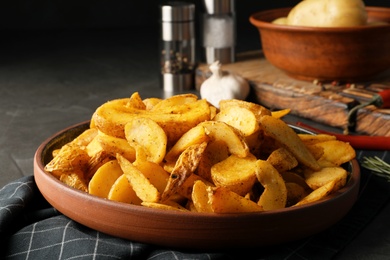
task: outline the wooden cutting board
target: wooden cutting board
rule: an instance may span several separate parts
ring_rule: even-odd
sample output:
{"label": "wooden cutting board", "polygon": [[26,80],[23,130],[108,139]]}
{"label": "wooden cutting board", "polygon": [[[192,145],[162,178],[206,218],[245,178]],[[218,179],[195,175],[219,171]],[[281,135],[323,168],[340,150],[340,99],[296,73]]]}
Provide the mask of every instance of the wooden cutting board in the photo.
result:
{"label": "wooden cutting board", "polygon": [[[377,77],[370,82],[350,82],[346,83],[332,82],[323,83],[314,81],[312,82],[297,80],[288,76],[282,71],[272,65],[266,60],[261,51],[254,51],[237,55],[237,62],[223,65],[222,69],[240,74],[249,81],[252,87],[252,93],[249,99],[273,110],[290,108],[292,114],[313,120],[328,125],[344,129],[347,124],[347,117],[349,109],[360,103],[365,102],[371,98],[373,94],[385,89],[390,89],[390,69]],[[369,106],[358,111],[356,119],[356,126],[355,130],[357,133],[382,136],[390,136],[390,109],[379,109],[373,106]],[[211,75],[207,64],[200,64],[197,69],[196,74],[196,86],[198,90],[205,79]]]}

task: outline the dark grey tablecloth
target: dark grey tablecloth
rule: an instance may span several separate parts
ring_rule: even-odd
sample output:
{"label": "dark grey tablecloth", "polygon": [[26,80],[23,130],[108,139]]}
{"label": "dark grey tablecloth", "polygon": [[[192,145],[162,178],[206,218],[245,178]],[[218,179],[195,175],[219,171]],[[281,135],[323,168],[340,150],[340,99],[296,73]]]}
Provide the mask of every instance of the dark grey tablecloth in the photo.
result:
{"label": "dark grey tablecloth", "polygon": [[[88,228],[64,216],[49,205],[41,195],[32,176],[22,178],[5,185],[0,191],[0,215],[1,257],[7,259],[52,259],[55,255],[55,259],[212,259],[328,259],[337,258],[339,253],[355,238],[388,202],[390,195],[390,183],[362,168],[361,187],[358,201],[345,218],[329,229],[305,239],[278,246],[263,248],[256,248],[243,250],[195,251],[161,247],[153,245],[144,244],[113,237]],[[376,155],[388,162],[390,161],[390,153],[386,151],[357,151],[358,161],[365,156]]]}

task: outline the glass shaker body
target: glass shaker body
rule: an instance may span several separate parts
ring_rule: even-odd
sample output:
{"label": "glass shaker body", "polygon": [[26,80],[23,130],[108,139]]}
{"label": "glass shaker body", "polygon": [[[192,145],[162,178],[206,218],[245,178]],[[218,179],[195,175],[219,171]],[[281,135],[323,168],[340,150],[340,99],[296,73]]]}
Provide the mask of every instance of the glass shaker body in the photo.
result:
{"label": "glass shaker body", "polygon": [[218,60],[222,63],[230,63],[235,61],[236,30],[236,25],[234,0],[204,0],[205,12],[202,18],[202,46],[203,44],[205,58],[207,63],[210,64],[217,60]]}
{"label": "glass shaker body", "polygon": [[161,35],[161,39],[160,48],[161,54],[160,58],[161,62],[161,67],[162,85],[165,91],[177,91],[193,89],[194,85],[195,53],[195,36],[194,13],[195,5],[182,2],[173,2],[162,6]]}

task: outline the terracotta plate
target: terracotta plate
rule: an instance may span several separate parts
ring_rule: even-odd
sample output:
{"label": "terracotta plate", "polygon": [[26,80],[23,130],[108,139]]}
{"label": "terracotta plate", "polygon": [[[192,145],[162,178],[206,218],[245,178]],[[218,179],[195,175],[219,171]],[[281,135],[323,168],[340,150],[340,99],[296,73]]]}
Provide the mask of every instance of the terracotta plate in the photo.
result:
{"label": "terracotta plate", "polygon": [[134,241],[173,247],[200,249],[212,248],[265,246],[277,244],[306,237],[319,232],[331,226],[344,217],[356,201],[359,189],[360,171],[356,159],[346,165],[350,173],[349,179],[345,187],[322,201],[298,207],[268,212],[219,215],[215,214],[185,213],[154,209],[112,201],[93,196],[67,186],[43,170],[44,166],[51,158],[52,150],[58,148],[78,135],[89,126],[88,121],[63,130],[43,142],[37,150],[34,159],[34,174],[37,185],[43,195],[51,205],[70,218],[86,226],[104,233]]}

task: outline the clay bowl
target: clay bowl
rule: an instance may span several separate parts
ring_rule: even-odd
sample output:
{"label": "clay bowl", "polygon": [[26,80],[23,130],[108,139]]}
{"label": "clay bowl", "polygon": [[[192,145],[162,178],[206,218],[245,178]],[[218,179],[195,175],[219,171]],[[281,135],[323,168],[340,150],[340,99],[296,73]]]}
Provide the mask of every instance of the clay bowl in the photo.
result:
{"label": "clay bowl", "polygon": [[[250,16],[250,22],[258,29],[263,52],[267,60],[276,67],[284,71],[288,75],[299,80],[346,81],[362,81],[369,80],[390,68],[390,25],[331,28],[323,28],[296,26],[278,25],[271,23],[274,19],[287,16],[291,8],[282,8],[258,12]],[[390,23],[390,8],[366,7],[370,21],[382,21]]]}
{"label": "clay bowl", "polygon": [[88,227],[110,235],[134,241],[178,248],[205,249],[255,247],[274,245],[303,238],[319,232],[328,228],[344,217],[354,204],[358,196],[360,175],[359,167],[356,160],[351,161],[347,166],[350,175],[346,186],[342,189],[321,201],[303,206],[269,212],[219,215],[215,214],[186,213],[155,209],[106,200],[69,187],[44,171],[44,166],[52,157],[50,153],[72,139],[88,128],[89,124],[85,122],[65,129],[49,138],[38,147],[34,160],[34,174],[37,185],[43,195],[51,205],[68,217]]}

